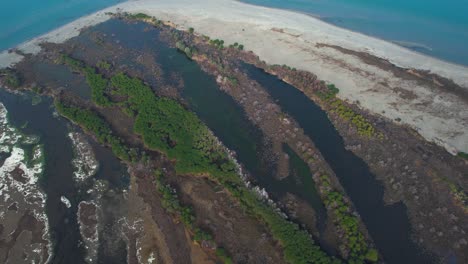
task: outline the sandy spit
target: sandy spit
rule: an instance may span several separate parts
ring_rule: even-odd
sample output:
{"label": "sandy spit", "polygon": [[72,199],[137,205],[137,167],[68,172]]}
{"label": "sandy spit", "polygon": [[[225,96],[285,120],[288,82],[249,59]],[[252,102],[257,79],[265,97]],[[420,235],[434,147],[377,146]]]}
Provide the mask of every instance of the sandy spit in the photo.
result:
{"label": "sandy spit", "polygon": [[[352,102],[359,102],[362,108],[394,120],[401,119],[401,123],[409,125],[427,139],[443,146],[452,154],[461,151],[468,152],[468,103],[455,95],[441,90],[423,86],[413,81],[402,79],[389,72],[365,63],[356,56],[346,54],[334,49],[325,47],[317,48],[316,43],[326,43],[357,51],[363,51],[387,60],[401,67],[427,70],[452,80],[468,90],[468,68],[446,62],[417,53],[392,43],[333,26],[310,16],[293,12],[250,5],[231,0],[208,0],[200,1],[178,0],[136,0],[122,3],[77,20],[40,37],[20,45],[18,48],[25,53],[37,53],[40,49],[38,44],[45,41],[59,43],[79,34],[81,28],[97,24],[110,18],[104,13],[117,11],[142,12],[176,24],[181,29],[192,27],[198,33],[225,40],[227,44],[238,42],[267,62],[273,64],[286,64],[293,67],[315,73],[319,78],[337,85],[340,89],[339,97]],[[21,56],[15,53],[2,52],[0,56],[0,67],[5,67],[21,60]]]}

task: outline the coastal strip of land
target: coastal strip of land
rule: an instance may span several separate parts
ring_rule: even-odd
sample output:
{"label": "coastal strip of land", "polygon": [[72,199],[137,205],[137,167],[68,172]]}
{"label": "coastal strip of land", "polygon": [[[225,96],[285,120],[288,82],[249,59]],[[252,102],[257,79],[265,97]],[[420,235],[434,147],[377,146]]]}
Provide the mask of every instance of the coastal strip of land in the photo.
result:
{"label": "coastal strip of land", "polygon": [[168,1],[138,0],[125,2],[79,19],[49,33],[20,45],[16,51],[6,51],[0,54],[0,67],[7,67],[21,60],[24,54],[40,52],[40,43],[47,42],[60,43],[79,34],[82,28],[97,24],[110,18],[108,12],[142,12],[156,17],[179,28],[194,28],[197,33],[209,36],[213,39],[223,39],[228,45],[237,42],[243,44],[246,49],[252,51],[269,64],[285,64],[291,67],[312,72],[321,79],[334,84],[340,89],[339,97],[352,103],[359,104],[361,108],[411,127],[426,139],[445,147],[450,153],[468,152],[468,102],[466,95],[468,84],[468,67],[452,64],[422,55],[394,44],[336,27],[307,15],[281,10],[255,6],[229,0],[210,0],[199,2],[184,0]]}

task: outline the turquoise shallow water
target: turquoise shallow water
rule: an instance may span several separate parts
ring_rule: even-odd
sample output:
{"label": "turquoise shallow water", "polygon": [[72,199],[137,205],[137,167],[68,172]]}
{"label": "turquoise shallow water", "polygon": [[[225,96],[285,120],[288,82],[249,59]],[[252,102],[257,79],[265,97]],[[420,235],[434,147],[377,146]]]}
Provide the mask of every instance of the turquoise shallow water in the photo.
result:
{"label": "turquoise shallow water", "polygon": [[27,40],[52,30],[85,15],[89,14],[109,6],[122,2],[123,0],[50,0],[43,1],[35,0],[25,0],[7,1],[5,0],[0,3],[0,50],[11,48]]}
{"label": "turquoise shallow water", "polygon": [[298,11],[318,17],[325,21],[338,26],[393,42],[422,53],[459,64],[468,65],[468,0],[371,0],[243,0],[243,2],[271,7]]}
{"label": "turquoise shallow water", "polygon": [[[248,3],[278,8],[295,10],[316,16],[329,23],[397,43],[422,53],[459,64],[468,65],[468,51],[467,47],[468,39],[468,0],[372,0],[242,0]],[[123,1],[123,0],[50,0],[45,1],[31,0],[18,0],[16,1],[3,1],[0,5],[0,50],[11,48],[22,42],[49,31],[85,15]]]}

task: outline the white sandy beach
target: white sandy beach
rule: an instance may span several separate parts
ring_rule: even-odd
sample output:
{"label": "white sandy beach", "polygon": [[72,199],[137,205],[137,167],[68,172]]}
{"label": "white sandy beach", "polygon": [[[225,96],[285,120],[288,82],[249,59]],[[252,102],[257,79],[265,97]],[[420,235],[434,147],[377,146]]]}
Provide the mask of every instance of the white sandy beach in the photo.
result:
{"label": "white sandy beach", "polygon": [[[181,28],[193,27],[198,33],[225,40],[227,44],[238,42],[244,45],[247,50],[251,50],[268,63],[286,65],[315,73],[319,78],[337,85],[340,89],[339,97],[353,102],[358,101],[363,108],[391,119],[401,118],[401,123],[410,125],[428,140],[436,142],[452,153],[460,151],[468,152],[468,104],[453,94],[420,85],[415,82],[402,79],[389,72],[365,63],[355,56],[344,54],[332,48],[317,48],[316,43],[326,43],[357,51],[363,51],[388,60],[401,67],[427,70],[447,78],[468,89],[468,68],[422,55],[388,42],[336,27],[310,16],[289,11],[254,6],[230,0],[205,0],[200,2],[185,0],[136,0],[123,3],[82,18],[40,37],[19,46],[20,50],[27,53],[36,53],[40,50],[37,44],[44,41],[59,43],[79,34],[81,28],[97,24],[109,18],[105,13],[119,10],[131,12],[142,12],[176,24]],[[2,52],[0,56],[0,67],[5,67],[21,60],[21,56],[14,53]]]}

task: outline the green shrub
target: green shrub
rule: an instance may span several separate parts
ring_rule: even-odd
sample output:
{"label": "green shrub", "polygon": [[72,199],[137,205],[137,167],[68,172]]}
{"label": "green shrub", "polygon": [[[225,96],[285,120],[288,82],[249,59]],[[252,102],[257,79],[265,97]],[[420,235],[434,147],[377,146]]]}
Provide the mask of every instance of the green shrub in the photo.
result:
{"label": "green shrub", "polygon": [[378,260],[378,252],[374,249],[372,249],[368,251],[365,256],[366,260],[373,262],[377,262]]}
{"label": "green shrub", "polygon": [[20,85],[21,87],[21,80],[17,72],[13,70],[9,69],[0,69],[0,77],[2,77],[3,81],[4,84],[10,88],[18,88]]}
{"label": "green shrub", "polygon": [[152,90],[137,79],[129,77],[121,73],[114,76],[111,81],[116,94],[128,97],[127,101],[123,106],[137,112],[134,131],[142,136],[146,146],[151,149],[162,151],[172,158],[177,159],[176,171],[180,173],[207,173],[231,192],[234,196],[238,198],[245,207],[260,219],[267,224],[275,238],[279,240],[283,246],[286,260],[291,263],[329,263],[333,261],[313,242],[308,233],[302,230],[295,224],[284,219],[269,206],[265,204],[250,190],[244,187],[235,170],[235,166],[224,151],[219,147],[215,138],[193,113],[183,108],[180,104],[173,100],[165,98],[158,98],[153,94]]}
{"label": "green shrub", "polygon": [[100,61],[96,64],[97,68],[108,70],[110,70],[111,66],[111,64],[106,61],[102,61],[102,60]]}
{"label": "green shrub", "polygon": [[213,239],[211,235],[198,228],[196,228],[194,232],[194,235],[193,240],[197,242],[206,241],[212,241]]}
{"label": "green shrub", "polygon": [[224,40],[214,39],[216,40],[209,40],[209,42],[212,46],[213,45],[219,49],[223,49],[224,47]]}
{"label": "green shrub", "polygon": [[462,152],[460,152],[456,155],[459,157],[466,159],[468,159],[468,153]]}
{"label": "green shrub", "polygon": [[[338,226],[344,231],[345,237],[344,245],[350,251],[349,261],[355,263],[363,263],[367,256],[374,257],[373,254],[378,255],[376,249],[369,249],[364,236],[359,229],[359,221],[357,217],[352,214],[349,206],[341,193],[328,188],[323,188],[322,191],[325,196],[324,204],[332,210],[335,215],[338,222]],[[329,177],[326,175],[321,175],[320,180],[322,186],[331,186]]]}
{"label": "green shrub", "polygon": [[381,137],[381,134],[377,132],[373,125],[365,119],[362,115],[358,114],[353,110],[349,107],[344,104],[340,99],[334,99],[330,102],[330,106],[332,106],[332,112],[337,113],[339,117],[347,121],[350,121],[351,123],[357,130],[360,135],[370,137],[377,136]]}
{"label": "green shrub", "polygon": [[216,251],[216,256],[220,259],[226,264],[232,264],[233,262],[231,258],[229,257],[224,248],[217,248]]}
{"label": "green shrub", "polygon": [[456,199],[466,208],[468,208],[468,196],[466,192],[464,191],[462,187],[460,187],[446,179],[445,181],[448,183],[450,190],[450,191],[454,197]]}
{"label": "green shrub", "polygon": [[113,152],[117,157],[125,161],[131,161],[128,153],[132,151],[124,145],[122,140],[118,137],[113,134],[109,124],[100,117],[97,114],[90,110],[72,106],[68,106],[59,100],[55,100],[55,106],[58,113],[76,123],[82,127],[86,131],[95,135],[97,139],[100,143],[110,145]]}
{"label": "green shrub", "polygon": [[140,20],[151,19],[152,17],[146,14],[142,13],[139,13],[135,14],[127,14],[127,17],[131,19],[138,19]]}
{"label": "green shrub", "polygon": [[328,84],[327,87],[333,95],[335,95],[339,93],[339,89],[333,84]]}
{"label": "green shrub", "polygon": [[[193,174],[201,173],[206,174],[223,186],[237,199],[246,210],[266,224],[274,238],[278,240],[284,249],[285,260],[290,263],[340,263],[335,259],[330,257],[316,245],[308,233],[300,229],[298,225],[285,219],[270,206],[262,201],[253,191],[246,188],[236,171],[236,166],[210,131],[198,118],[195,114],[189,111],[176,101],[171,99],[157,97],[150,88],[138,79],[120,73],[113,76],[110,81],[111,92],[127,99],[118,104],[123,110],[135,117],[134,132],[142,136],[143,142],[148,149],[155,150],[165,153],[169,158],[176,160],[175,168],[177,173],[184,174],[188,173]],[[112,142],[113,149],[121,156],[126,147],[121,147],[121,141],[113,135],[108,125],[101,119],[89,110],[66,107],[57,102],[57,109],[61,114],[82,125],[85,129],[94,133],[98,138],[100,142]],[[162,182],[160,172],[156,177],[157,187],[162,196],[162,204],[168,211],[179,214],[182,222],[189,228],[193,228],[193,214],[191,208],[180,205],[174,191],[167,185]],[[124,160],[128,160],[132,158],[125,155]],[[197,238],[206,237],[199,233]]]}
{"label": "green shrub", "polygon": [[[66,64],[73,70],[81,73],[85,75],[87,83],[91,89],[92,100],[98,105],[103,106],[108,106],[112,105],[112,104],[105,94],[108,87],[108,80],[104,78],[101,74],[96,73],[96,70],[92,67],[86,66],[83,62],[73,58],[67,55],[62,55],[62,63]],[[97,65],[110,68],[110,64],[106,62],[101,61]]]}
{"label": "green shrub", "polygon": [[193,50],[189,47],[185,45],[186,44],[181,41],[177,41],[179,42],[176,42],[176,48],[181,51],[185,53],[189,59],[190,58],[193,56]]}

